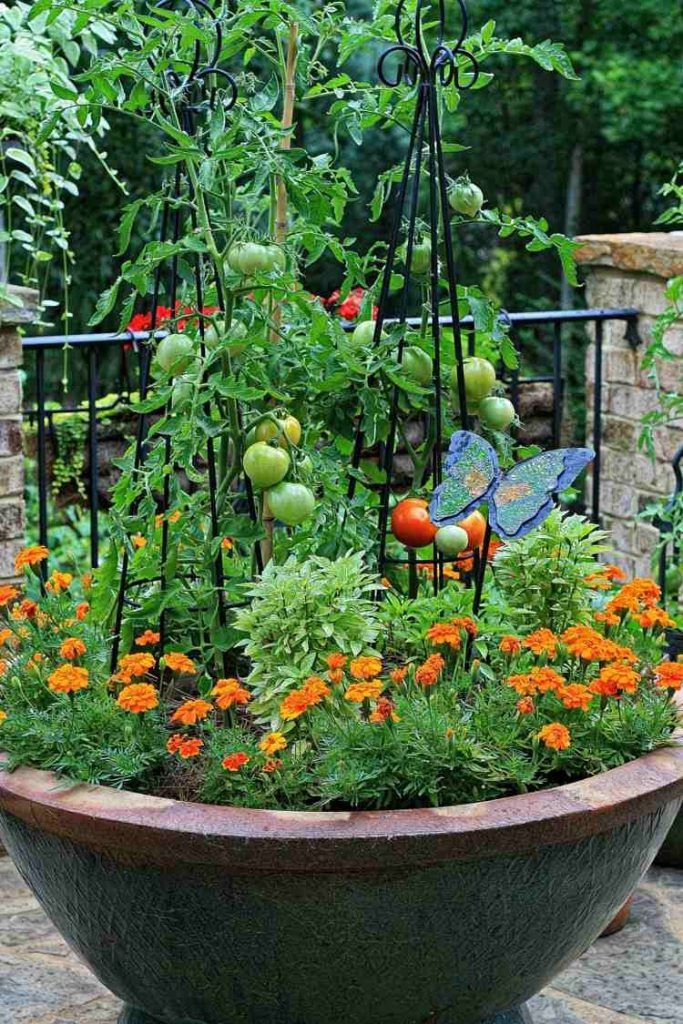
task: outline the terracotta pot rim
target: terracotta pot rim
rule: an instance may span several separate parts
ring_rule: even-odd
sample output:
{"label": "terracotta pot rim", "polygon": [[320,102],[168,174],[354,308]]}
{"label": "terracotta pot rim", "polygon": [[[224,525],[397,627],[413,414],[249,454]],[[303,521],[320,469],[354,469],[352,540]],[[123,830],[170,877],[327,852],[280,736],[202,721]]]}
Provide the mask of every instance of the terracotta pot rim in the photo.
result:
{"label": "terracotta pot rim", "polygon": [[219,864],[247,870],[364,870],[373,865],[434,862],[532,850],[543,844],[572,843],[623,824],[683,797],[683,728],[673,735],[671,744],[607,772],[550,789],[474,803],[442,807],[379,811],[283,811],[192,803],[68,781],[42,769],[20,768],[11,773],[0,769],[0,809],[52,834],[159,863],[184,861]]}

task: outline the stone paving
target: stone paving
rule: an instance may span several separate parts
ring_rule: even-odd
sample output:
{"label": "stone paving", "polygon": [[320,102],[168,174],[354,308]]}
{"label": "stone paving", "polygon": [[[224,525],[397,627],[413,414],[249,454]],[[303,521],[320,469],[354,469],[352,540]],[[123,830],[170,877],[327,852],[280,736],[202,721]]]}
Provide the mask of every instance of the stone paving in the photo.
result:
{"label": "stone paving", "polygon": [[[530,1004],[534,1024],[683,1024],[683,871],[654,868],[648,873],[636,895],[631,921],[623,932],[600,941]],[[0,858],[0,1024],[116,1024],[120,1003],[99,984],[60,939],[19,877],[8,858]]]}

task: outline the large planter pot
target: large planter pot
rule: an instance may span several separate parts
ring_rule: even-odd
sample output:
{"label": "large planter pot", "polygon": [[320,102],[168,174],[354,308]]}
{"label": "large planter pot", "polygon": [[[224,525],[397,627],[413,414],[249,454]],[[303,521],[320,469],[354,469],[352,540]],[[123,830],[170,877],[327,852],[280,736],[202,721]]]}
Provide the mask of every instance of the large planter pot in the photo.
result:
{"label": "large planter pot", "polygon": [[599,776],[555,789],[482,803],[437,809],[352,813],[292,813],[203,806],[67,783],[46,772],[23,769],[11,774],[0,771],[0,833],[21,873],[63,935],[99,977],[127,1006],[120,1020],[126,1024],[473,1024],[483,1021],[511,1024],[527,1019],[518,1008],[594,942],[645,872],[677,812],[683,791],[683,743]]}

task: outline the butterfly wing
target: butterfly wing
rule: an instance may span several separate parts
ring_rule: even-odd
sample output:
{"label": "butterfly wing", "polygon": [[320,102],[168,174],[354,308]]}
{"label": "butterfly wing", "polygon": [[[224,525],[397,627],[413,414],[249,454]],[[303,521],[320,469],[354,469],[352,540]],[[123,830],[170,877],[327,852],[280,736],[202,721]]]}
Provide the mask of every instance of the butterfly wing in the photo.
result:
{"label": "butterfly wing", "polygon": [[594,457],[594,451],[589,448],[569,448],[545,452],[520,462],[502,477],[491,501],[490,518],[493,530],[503,538],[508,540],[523,536],[544,521],[555,505],[552,495],[570,485]]}
{"label": "butterfly wing", "polygon": [[487,501],[498,479],[500,472],[495,450],[482,438],[470,431],[457,431],[452,435],[447,456],[444,462],[444,480],[434,491],[430,505],[430,516],[435,525],[445,525],[457,522],[482,503]]}

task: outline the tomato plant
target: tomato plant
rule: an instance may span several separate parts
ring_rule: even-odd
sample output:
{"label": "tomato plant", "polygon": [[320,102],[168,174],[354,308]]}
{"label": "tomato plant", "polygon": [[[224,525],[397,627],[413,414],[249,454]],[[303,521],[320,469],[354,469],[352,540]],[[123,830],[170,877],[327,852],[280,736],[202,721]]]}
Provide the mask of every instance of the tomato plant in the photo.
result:
{"label": "tomato plant", "polygon": [[[463,368],[466,396],[469,401],[476,403],[489,394],[496,381],[495,367],[486,359],[479,357],[467,357],[463,363]],[[453,392],[457,394],[458,383],[457,378],[457,368],[454,364],[450,372],[450,385]]]}
{"label": "tomato plant", "polygon": [[192,340],[184,334],[169,334],[159,342],[156,353],[156,358],[159,365],[164,372],[169,373],[180,374],[184,372],[190,364],[194,356],[194,348]]}
{"label": "tomato plant", "polygon": [[416,383],[425,386],[432,380],[433,372],[433,362],[431,356],[422,349],[417,346],[409,346],[403,351],[402,366],[407,376]]}
{"label": "tomato plant", "polygon": [[479,401],[478,414],[482,423],[491,429],[502,431],[506,430],[514,421],[516,417],[514,405],[509,399],[503,397],[490,395]]}
{"label": "tomato plant", "polygon": [[472,218],[480,212],[484,199],[483,191],[470,180],[468,175],[464,174],[455,181],[449,191],[449,202],[453,211]]}
{"label": "tomato plant", "polygon": [[428,504],[426,500],[418,498],[408,498],[399,502],[394,509],[391,516],[391,531],[395,538],[406,546],[416,548],[422,547],[432,542],[438,530],[429,517]]}

